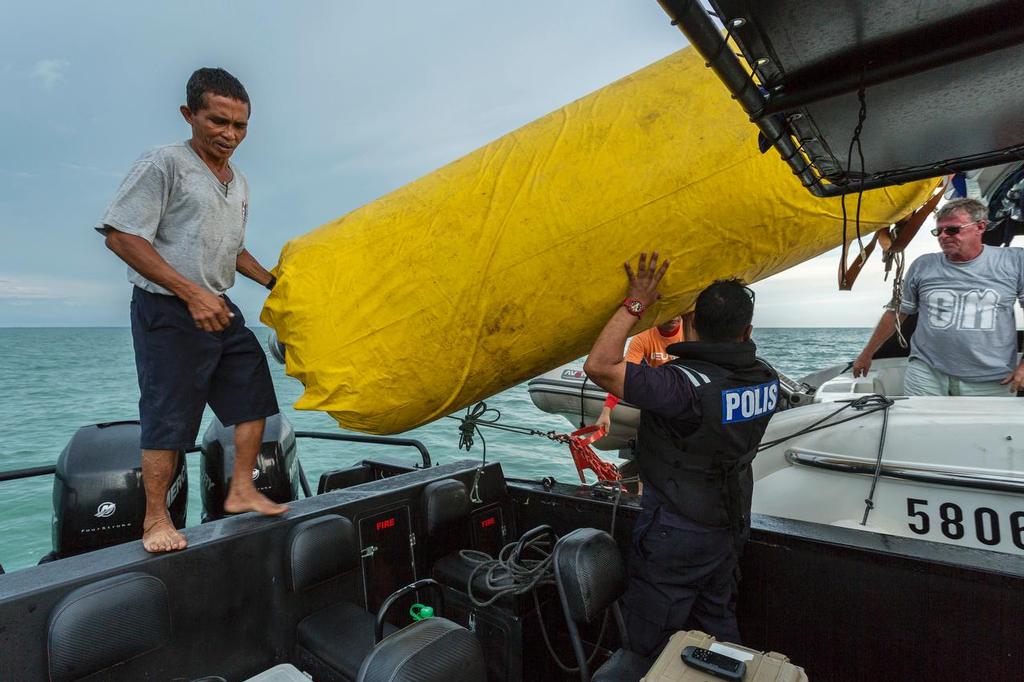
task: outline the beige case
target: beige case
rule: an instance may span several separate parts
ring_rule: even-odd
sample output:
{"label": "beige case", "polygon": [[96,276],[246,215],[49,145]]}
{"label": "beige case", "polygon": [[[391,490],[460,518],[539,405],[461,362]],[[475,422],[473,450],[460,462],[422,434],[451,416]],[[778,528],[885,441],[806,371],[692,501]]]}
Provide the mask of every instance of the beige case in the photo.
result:
{"label": "beige case", "polygon": [[[721,682],[721,679],[702,672],[683,663],[681,659],[681,652],[687,646],[709,648],[716,641],[714,637],[699,631],[694,630],[674,634],[646,676],[640,682]],[[775,652],[762,653],[735,644],[723,643],[724,646],[746,652],[753,655],[753,659],[746,662],[746,672],[743,678],[744,682],[805,682],[809,679],[803,669],[790,663],[788,657]]]}

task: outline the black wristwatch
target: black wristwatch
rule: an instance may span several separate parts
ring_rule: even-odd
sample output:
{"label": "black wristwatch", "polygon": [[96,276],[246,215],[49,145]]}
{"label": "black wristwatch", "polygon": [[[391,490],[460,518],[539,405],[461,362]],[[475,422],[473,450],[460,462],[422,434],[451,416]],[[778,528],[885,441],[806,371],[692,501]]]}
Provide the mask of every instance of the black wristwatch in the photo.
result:
{"label": "black wristwatch", "polygon": [[269,280],[264,286],[269,290],[273,290],[273,289],[277,282],[276,276],[272,275]]}

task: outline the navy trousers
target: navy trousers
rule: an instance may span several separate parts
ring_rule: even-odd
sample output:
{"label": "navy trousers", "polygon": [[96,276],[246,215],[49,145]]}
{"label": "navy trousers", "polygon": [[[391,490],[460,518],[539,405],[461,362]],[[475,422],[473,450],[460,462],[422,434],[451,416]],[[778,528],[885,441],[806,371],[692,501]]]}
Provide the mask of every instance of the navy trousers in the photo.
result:
{"label": "navy trousers", "polygon": [[621,604],[632,651],[642,656],[654,657],[663,649],[671,635],[678,631],[696,629],[712,635],[721,641],[741,643],[735,613],[737,589],[738,557],[731,529],[715,529],[687,523],[664,524],[657,510],[644,510],[633,529],[628,567],[629,583]]}
{"label": "navy trousers", "polygon": [[132,332],[140,390],[141,447],[145,449],[174,450],[190,448],[195,442],[205,407],[208,403],[223,425],[230,426],[265,418],[278,413],[277,401],[265,353],[252,331],[246,327],[241,311],[224,295],[225,302],[234,315],[228,327],[220,332],[206,332],[197,328],[186,303],[177,297],[151,293],[135,287],[132,300]]}

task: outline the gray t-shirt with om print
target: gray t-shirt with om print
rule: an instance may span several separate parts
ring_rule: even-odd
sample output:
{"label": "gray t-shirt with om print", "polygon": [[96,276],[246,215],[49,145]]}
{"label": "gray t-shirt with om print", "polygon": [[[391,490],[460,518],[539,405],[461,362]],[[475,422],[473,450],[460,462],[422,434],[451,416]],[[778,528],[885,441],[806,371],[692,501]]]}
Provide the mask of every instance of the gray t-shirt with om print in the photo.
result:
{"label": "gray t-shirt with om print", "polygon": [[969,262],[951,262],[941,253],[923,255],[912,263],[905,278],[900,313],[920,313],[911,342],[910,357],[919,359],[933,368],[952,376],[971,381],[1002,380],[1017,367],[1017,340],[1013,303],[1017,299],[1024,307],[1024,249],[985,246],[981,254]]}

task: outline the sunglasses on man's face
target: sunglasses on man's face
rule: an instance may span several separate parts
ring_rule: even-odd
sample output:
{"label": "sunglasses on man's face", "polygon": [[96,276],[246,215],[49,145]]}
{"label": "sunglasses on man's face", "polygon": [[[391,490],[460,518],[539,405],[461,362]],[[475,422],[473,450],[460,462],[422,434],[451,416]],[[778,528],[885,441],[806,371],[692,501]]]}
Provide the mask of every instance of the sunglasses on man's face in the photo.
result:
{"label": "sunglasses on man's face", "polygon": [[934,228],[930,231],[932,235],[937,237],[943,234],[954,235],[959,234],[962,229],[970,225],[977,223],[979,221],[974,221],[964,224],[951,226],[939,227]]}

